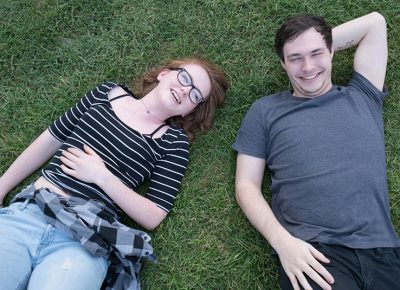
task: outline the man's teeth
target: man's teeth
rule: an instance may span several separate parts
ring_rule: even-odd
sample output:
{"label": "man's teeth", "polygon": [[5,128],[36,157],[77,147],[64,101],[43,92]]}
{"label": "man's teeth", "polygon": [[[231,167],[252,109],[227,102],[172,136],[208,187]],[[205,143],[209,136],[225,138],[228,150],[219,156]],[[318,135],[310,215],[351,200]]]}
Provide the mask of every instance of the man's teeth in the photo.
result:
{"label": "man's teeth", "polygon": [[319,73],[309,76],[303,76],[304,79],[309,80],[315,78],[318,74]]}

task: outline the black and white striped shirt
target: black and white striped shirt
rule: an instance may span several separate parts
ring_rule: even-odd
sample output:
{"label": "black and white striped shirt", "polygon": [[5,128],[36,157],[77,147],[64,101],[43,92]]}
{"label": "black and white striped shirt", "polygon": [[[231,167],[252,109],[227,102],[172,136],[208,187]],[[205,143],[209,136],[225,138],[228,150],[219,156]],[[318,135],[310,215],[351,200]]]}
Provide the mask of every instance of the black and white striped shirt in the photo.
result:
{"label": "black and white striped shirt", "polygon": [[149,180],[149,186],[145,196],[162,209],[169,212],[172,207],[187,167],[189,142],[185,132],[180,128],[172,124],[162,136],[158,138],[142,134],[129,127],[118,118],[113,109],[108,98],[108,92],[120,84],[105,82],[89,92],[74,106],[57,119],[54,123],[49,126],[49,130],[53,136],[63,143],[60,148],[42,171],[43,175],[47,180],[73,196],[89,199],[93,199],[103,202],[106,207],[120,214],[120,209],[97,185],[81,181],[66,174],[60,168],[61,162],[59,158],[63,151],[71,147],[83,149],[83,143],[92,148],[103,160],[108,169],[126,185],[134,190],[145,180]]}

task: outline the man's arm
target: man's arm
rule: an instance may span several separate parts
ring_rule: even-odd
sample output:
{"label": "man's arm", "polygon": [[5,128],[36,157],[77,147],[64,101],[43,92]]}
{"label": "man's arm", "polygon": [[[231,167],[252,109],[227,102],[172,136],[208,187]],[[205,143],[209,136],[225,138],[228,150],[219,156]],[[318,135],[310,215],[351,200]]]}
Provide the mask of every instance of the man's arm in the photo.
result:
{"label": "man's arm", "polygon": [[293,286],[294,290],[299,290],[299,283],[307,290],[311,290],[311,287],[307,281],[304,274],[311,278],[324,289],[331,289],[330,283],[334,282],[333,278],[320,262],[329,263],[327,258],[309,244],[294,237],[283,228],[277,220],[270,207],[262,195],[261,190],[262,181],[266,164],[264,159],[262,159],[238,153],[235,186],[236,197],[239,204],[246,216],[255,228],[263,235],[278,254],[281,263]]}
{"label": "man's arm", "polygon": [[332,30],[333,40],[333,47],[335,51],[355,46],[357,46],[354,59],[354,70],[365,77],[378,89],[382,91],[384,84],[388,55],[387,48],[386,20],[381,14],[374,12],[367,15],[354,19],[336,27]]}

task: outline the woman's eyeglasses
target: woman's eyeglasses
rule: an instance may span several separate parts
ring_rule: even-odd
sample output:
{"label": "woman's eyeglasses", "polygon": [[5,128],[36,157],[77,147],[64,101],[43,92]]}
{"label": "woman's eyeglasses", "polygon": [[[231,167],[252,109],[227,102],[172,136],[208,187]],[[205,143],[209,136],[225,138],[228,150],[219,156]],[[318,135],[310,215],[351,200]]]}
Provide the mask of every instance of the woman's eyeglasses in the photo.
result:
{"label": "woman's eyeglasses", "polygon": [[192,78],[188,72],[183,68],[172,68],[169,70],[178,71],[177,78],[179,82],[182,86],[188,87],[191,86],[192,88],[189,93],[189,98],[192,103],[197,104],[198,104],[205,101],[199,89],[194,86]]}

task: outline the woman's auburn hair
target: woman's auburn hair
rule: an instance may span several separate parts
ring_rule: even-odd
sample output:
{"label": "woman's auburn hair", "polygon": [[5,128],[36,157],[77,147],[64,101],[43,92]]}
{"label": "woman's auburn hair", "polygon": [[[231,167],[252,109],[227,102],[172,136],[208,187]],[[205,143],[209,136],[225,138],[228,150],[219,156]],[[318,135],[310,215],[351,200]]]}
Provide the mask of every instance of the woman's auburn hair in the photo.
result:
{"label": "woman's auburn hair", "polygon": [[135,82],[135,95],[142,97],[149,93],[157,86],[158,82],[157,77],[162,70],[169,69],[176,69],[188,64],[195,64],[199,65],[206,70],[211,82],[211,90],[209,95],[204,102],[199,103],[194,110],[190,114],[183,116],[174,116],[165,121],[168,123],[173,123],[184,129],[190,141],[194,141],[197,133],[204,133],[212,128],[216,108],[224,103],[226,91],[228,90],[229,86],[226,76],[223,70],[210,61],[201,57],[196,56],[179,59],[169,60],[163,65],[151,68],[145,72],[141,79]]}

